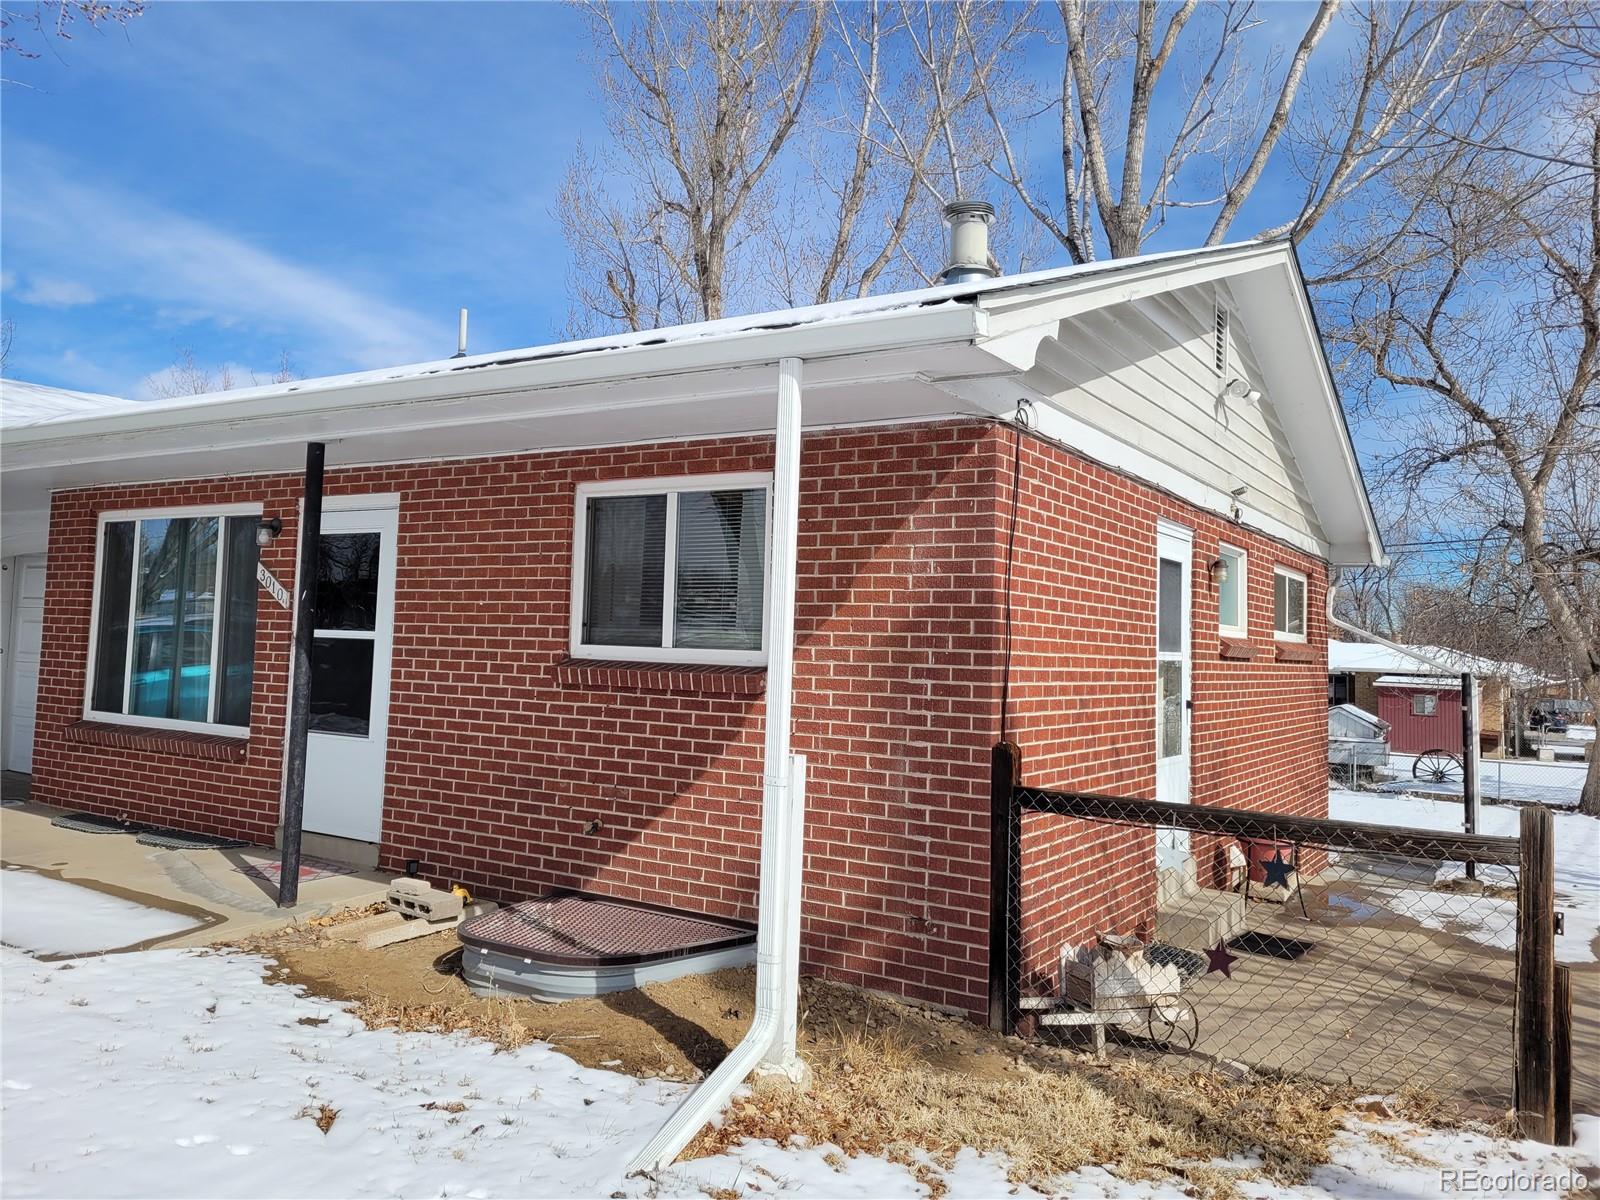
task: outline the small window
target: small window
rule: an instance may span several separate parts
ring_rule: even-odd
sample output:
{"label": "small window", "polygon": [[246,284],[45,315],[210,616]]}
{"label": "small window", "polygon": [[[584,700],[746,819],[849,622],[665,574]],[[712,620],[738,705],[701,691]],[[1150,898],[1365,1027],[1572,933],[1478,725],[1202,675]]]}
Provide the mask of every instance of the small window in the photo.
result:
{"label": "small window", "polygon": [[1247,553],[1241,549],[1224,544],[1219,548],[1219,558],[1222,564],[1222,577],[1218,584],[1219,628],[1222,633],[1248,637],[1248,618]]}
{"label": "small window", "polygon": [[1432,716],[1436,714],[1438,697],[1435,693],[1421,692],[1412,694],[1411,703],[1412,716]]}
{"label": "small window", "polygon": [[1282,566],[1274,569],[1274,635],[1281,640],[1306,641],[1306,577]]}
{"label": "small window", "polygon": [[763,663],[769,481],[764,475],[691,478],[640,485],[584,484],[578,490],[572,646],[574,656],[749,665]]}
{"label": "small window", "polygon": [[162,727],[198,727],[226,733],[248,728],[253,680],[258,552],[255,537],[260,515],[195,510],[102,518],[96,580],[96,602],[85,716]]}

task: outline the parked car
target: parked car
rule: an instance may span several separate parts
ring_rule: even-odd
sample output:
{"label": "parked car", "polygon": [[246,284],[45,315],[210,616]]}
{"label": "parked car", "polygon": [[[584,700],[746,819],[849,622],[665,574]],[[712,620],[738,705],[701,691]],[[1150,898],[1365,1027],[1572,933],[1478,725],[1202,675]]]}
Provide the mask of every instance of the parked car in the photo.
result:
{"label": "parked car", "polygon": [[1531,729],[1551,733],[1566,733],[1570,726],[1560,713],[1542,709],[1536,709],[1530,713],[1528,724]]}

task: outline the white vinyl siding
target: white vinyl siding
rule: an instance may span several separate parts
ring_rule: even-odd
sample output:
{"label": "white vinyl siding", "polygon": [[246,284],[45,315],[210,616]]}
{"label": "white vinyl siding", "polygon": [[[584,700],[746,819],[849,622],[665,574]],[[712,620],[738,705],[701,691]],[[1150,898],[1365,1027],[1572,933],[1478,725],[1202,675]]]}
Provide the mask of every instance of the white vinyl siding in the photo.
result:
{"label": "white vinyl siding", "polygon": [[1111,306],[1063,321],[1056,336],[1041,342],[1029,380],[1069,415],[1226,494],[1243,487],[1239,502],[1245,510],[1259,512],[1319,542],[1325,539],[1308,491],[1276,413],[1276,406],[1297,403],[1297,397],[1271,395],[1236,313],[1227,318],[1226,362],[1229,373],[1265,393],[1260,401],[1221,400],[1217,365],[1217,291],[1199,287]]}

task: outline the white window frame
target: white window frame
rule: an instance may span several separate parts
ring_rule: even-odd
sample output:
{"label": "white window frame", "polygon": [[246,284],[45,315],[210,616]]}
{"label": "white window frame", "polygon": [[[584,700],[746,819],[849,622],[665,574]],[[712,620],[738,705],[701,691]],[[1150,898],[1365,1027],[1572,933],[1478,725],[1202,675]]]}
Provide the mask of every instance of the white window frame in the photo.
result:
{"label": "white window frame", "polygon": [[[1273,573],[1274,581],[1273,612],[1274,638],[1281,641],[1303,643],[1307,642],[1309,599],[1309,588],[1307,576],[1300,571],[1281,565],[1275,565]],[[1299,580],[1302,590],[1301,624],[1303,632],[1298,634],[1279,630],[1276,625],[1276,592],[1277,580],[1280,576],[1289,579]]]}
{"label": "white window frame", "polygon": [[[1424,691],[1413,692],[1411,699],[1411,715],[1415,717],[1432,717],[1437,715],[1438,709],[1438,697],[1436,693]],[[1427,701],[1429,710],[1425,712],[1418,712],[1418,701]]]}
{"label": "white window frame", "polygon": [[[585,482],[577,486],[574,509],[569,654],[576,659],[652,662],[708,666],[759,666],[767,663],[767,591],[771,582],[772,475],[769,471]],[[763,559],[763,596],[760,648],[755,650],[729,650],[672,647],[675,615],[676,550],[678,495],[684,492],[748,490],[761,487],[766,493]],[[598,496],[647,496],[664,494],[667,498],[664,557],[662,637],[660,646],[587,645],[583,640],[583,618],[586,602],[588,500]]]}
{"label": "white window frame", "polygon": [[1237,564],[1239,575],[1239,588],[1238,593],[1241,624],[1231,624],[1222,618],[1220,610],[1220,586],[1219,591],[1219,630],[1221,634],[1243,637],[1249,637],[1249,595],[1248,591],[1249,565],[1248,552],[1240,547],[1225,542],[1219,544],[1219,558],[1231,553],[1237,556]]}
{"label": "white window frame", "polygon": [[[94,548],[95,565],[83,701],[83,720],[102,723],[215,735],[247,741],[251,729],[209,721],[203,722],[100,711],[92,707],[98,652],[105,528],[109,523],[216,516],[220,521],[230,517],[263,516],[263,506],[259,501],[229,504],[184,506],[108,511],[98,515]],[[214,617],[221,618],[221,582],[226,561],[225,547],[219,538],[217,582],[214,588]],[[207,716],[215,717],[216,694],[215,686],[217,658],[222,640],[212,628],[212,688]],[[131,683],[131,658],[134,647],[134,624],[130,619],[127,652],[129,660],[124,669],[124,708]],[[134,569],[130,590],[130,608],[138,602],[138,532],[136,528]]]}

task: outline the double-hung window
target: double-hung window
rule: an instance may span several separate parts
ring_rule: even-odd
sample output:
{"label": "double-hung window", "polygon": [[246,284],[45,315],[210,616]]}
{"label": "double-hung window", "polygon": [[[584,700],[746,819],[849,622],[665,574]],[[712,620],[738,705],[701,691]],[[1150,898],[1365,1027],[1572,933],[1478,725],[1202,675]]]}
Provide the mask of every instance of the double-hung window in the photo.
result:
{"label": "double-hung window", "polygon": [[765,590],[768,564],[770,475],[729,475],[583,484],[577,488],[571,650],[574,657],[754,666],[765,661]]}
{"label": "double-hung window", "polygon": [[1274,636],[1281,640],[1306,641],[1306,576],[1281,566],[1274,569]]}
{"label": "double-hung window", "polygon": [[104,514],[100,519],[85,716],[91,719],[241,735],[249,726],[255,643],[259,507],[233,507]]}
{"label": "double-hung window", "polygon": [[1223,574],[1218,586],[1219,626],[1221,634],[1248,637],[1248,603],[1247,556],[1246,551],[1223,543],[1219,550],[1219,558],[1223,566]]}

